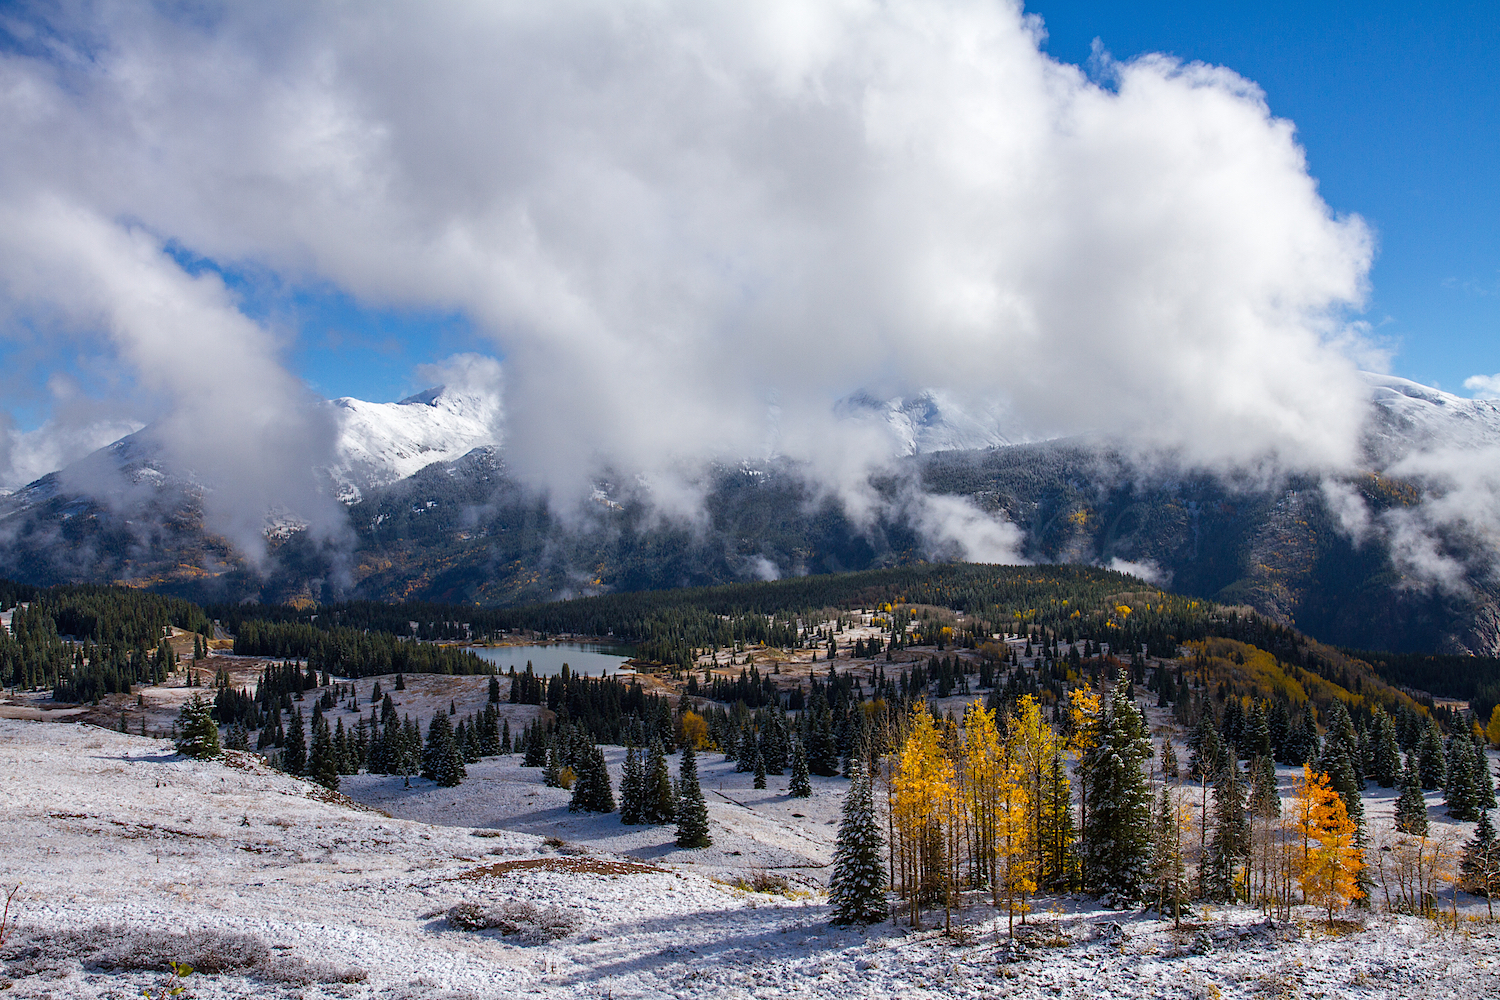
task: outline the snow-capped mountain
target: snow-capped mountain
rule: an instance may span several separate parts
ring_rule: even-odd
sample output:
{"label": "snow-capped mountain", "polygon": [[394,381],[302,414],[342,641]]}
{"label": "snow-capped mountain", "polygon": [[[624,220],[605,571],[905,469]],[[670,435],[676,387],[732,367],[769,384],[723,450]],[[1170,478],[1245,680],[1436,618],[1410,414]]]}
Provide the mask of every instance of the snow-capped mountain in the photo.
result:
{"label": "snow-capped mountain", "polygon": [[926,390],[913,396],[882,399],[866,392],[858,392],[839,401],[834,411],[842,419],[881,421],[894,440],[901,455],[929,454],[946,451],[980,450],[1014,443],[1000,431],[996,420],[973,416],[939,390]]}
{"label": "snow-capped mountain", "polygon": [[1362,376],[1371,388],[1372,411],[1366,430],[1366,447],[1372,464],[1378,468],[1385,468],[1414,452],[1438,448],[1474,449],[1500,446],[1500,401],[1464,398],[1399,377],[1363,372]]}
{"label": "snow-capped mountain", "polygon": [[355,503],[366,489],[403,480],[433,463],[455,461],[476,448],[500,444],[501,408],[497,397],[439,386],[394,403],[372,403],[348,397],[330,400],[340,424],[336,460],[327,470],[337,487],[340,501]]}

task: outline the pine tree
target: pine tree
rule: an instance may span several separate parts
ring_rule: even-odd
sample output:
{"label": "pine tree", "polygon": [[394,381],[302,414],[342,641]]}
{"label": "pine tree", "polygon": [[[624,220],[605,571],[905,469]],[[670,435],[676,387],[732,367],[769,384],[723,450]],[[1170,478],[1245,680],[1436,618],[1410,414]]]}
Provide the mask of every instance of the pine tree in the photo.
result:
{"label": "pine tree", "polygon": [[525,743],[522,766],[527,767],[543,768],[547,766],[548,760],[548,745],[539,721],[526,729],[524,739]]}
{"label": "pine tree", "polygon": [[643,805],[642,801],[643,771],[639,754],[635,747],[629,746],[626,751],[620,788],[620,817],[623,825],[636,825],[643,822]]}
{"label": "pine tree", "polygon": [[697,773],[695,752],[690,742],[683,747],[680,764],[678,786],[680,793],[680,802],[677,814],[676,845],[686,849],[699,849],[711,846],[712,840],[709,833],[708,812]]}
{"label": "pine tree", "polygon": [[440,710],[435,712],[430,723],[425,747],[422,753],[422,765],[421,776],[435,782],[442,787],[453,787],[458,785],[465,775],[461,752],[455,742],[454,731],[447,714]]}
{"label": "pine tree", "polygon": [[1152,750],[1142,716],[1121,685],[1104,720],[1099,745],[1090,751],[1087,772],[1090,811],[1085,824],[1083,845],[1090,892],[1107,893],[1123,900],[1139,900],[1145,895],[1150,857],[1152,801],[1143,766]]}
{"label": "pine tree", "polygon": [[1460,865],[1460,884],[1466,891],[1486,897],[1490,920],[1494,920],[1492,897],[1500,887],[1500,848],[1488,810],[1483,810],[1477,825],[1474,838],[1465,844]]}
{"label": "pine tree", "polygon": [[767,774],[763,756],[758,745],[754,754],[753,777],[753,787],[756,789],[765,789],[767,786]]}
{"label": "pine tree", "polygon": [[1234,901],[1239,895],[1237,886],[1240,866],[1250,855],[1251,832],[1245,809],[1245,790],[1238,762],[1231,761],[1222,771],[1214,793],[1214,832],[1210,842],[1204,887],[1207,898],[1223,901]]}
{"label": "pine tree", "polygon": [[1179,763],[1170,737],[1164,737],[1161,746],[1161,770],[1164,781],[1176,781],[1179,777]]}
{"label": "pine tree", "polygon": [[810,797],[812,793],[808,765],[801,741],[794,741],[793,747],[792,770],[788,788],[788,796],[795,798],[803,798]]}
{"label": "pine tree", "polygon": [[828,709],[820,694],[815,699],[815,712],[807,739],[805,750],[808,766],[811,773],[826,777],[836,776],[839,772],[839,759],[837,745],[832,726],[832,714]]}
{"label": "pine tree", "polygon": [[292,710],[290,722],[287,728],[281,761],[283,770],[288,774],[299,775],[304,773],[307,760],[307,748],[303,718],[300,708]]}
{"label": "pine tree", "polygon": [[1479,810],[1483,811],[1496,808],[1495,788],[1489,765],[1484,737],[1476,736],[1473,742],[1474,761],[1473,766],[1473,778]]}
{"label": "pine tree", "polygon": [[1445,758],[1441,736],[1434,721],[1429,720],[1416,750],[1423,789],[1430,790],[1446,786],[1447,779]]}
{"label": "pine tree", "polygon": [[1397,831],[1414,836],[1426,836],[1428,832],[1428,815],[1423,788],[1423,784],[1416,753],[1408,754],[1399,783],[1399,793],[1394,810],[1394,821]]}
{"label": "pine tree", "polygon": [[1185,820],[1184,811],[1169,788],[1162,787],[1154,819],[1152,867],[1153,876],[1152,880],[1157,910],[1163,917],[1171,912],[1176,926],[1180,926],[1181,911],[1188,898],[1188,891],[1182,837]]}
{"label": "pine tree", "polygon": [[513,746],[508,719],[503,721],[500,748],[500,754],[508,756],[513,753]]}
{"label": "pine tree", "polygon": [[838,831],[829,890],[829,900],[833,910],[832,924],[871,924],[883,920],[886,915],[885,887],[886,872],[882,854],[883,842],[873,803],[871,783],[860,761],[860,754],[854,754],[854,768],[844,802],[840,826]]}
{"label": "pine tree", "polygon": [[675,817],[677,796],[672,783],[662,746],[659,741],[653,741],[645,765],[641,817],[646,824],[663,825],[671,823]]}
{"label": "pine tree", "polygon": [[1373,747],[1372,776],[1378,785],[1387,788],[1393,787],[1400,776],[1402,764],[1394,723],[1382,709],[1376,708],[1371,725]]}
{"label": "pine tree", "polygon": [[561,787],[561,773],[564,766],[560,758],[556,741],[552,741],[547,746],[545,753],[545,765],[542,776],[544,784],[550,787]]}
{"label": "pine tree", "polygon": [[185,756],[202,759],[218,757],[222,752],[218,728],[211,714],[211,705],[195,694],[192,699],[181,706],[178,719],[178,738],[176,744],[177,751]]}
{"label": "pine tree", "polygon": [[579,752],[575,763],[577,775],[569,808],[571,812],[609,813],[615,811],[615,802],[605,759],[602,750],[590,744]]}
{"label": "pine tree", "polygon": [[318,719],[313,726],[313,736],[307,764],[308,777],[324,787],[336,791],[339,786],[338,764],[326,719]]}
{"label": "pine tree", "polygon": [[1472,747],[1465,733],[1461,729],[1452,736],[1446,767],[1447,781],[1445,788],[1445,800],[1450,816],[1464,822],[1477,820],[1480,810],[1480,795],[1474,773],[1474,757]]}

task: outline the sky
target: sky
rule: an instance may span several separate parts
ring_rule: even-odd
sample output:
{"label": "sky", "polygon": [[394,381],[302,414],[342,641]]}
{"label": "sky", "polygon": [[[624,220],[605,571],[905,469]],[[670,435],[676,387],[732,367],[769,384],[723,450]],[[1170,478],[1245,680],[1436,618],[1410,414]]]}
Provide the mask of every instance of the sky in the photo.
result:
{"label": "sky", "polygon": [[[822,0],[393,4],[75,2],[0,6],[0,432],[0,487],[14,488],[142,425],[169,460],[207,485],[207,517],[231,538],[254,548],[269,508],[291,513],[333,537],[348,528],[312,471],[332,462],[340,428],[322,398],[392,401],[422,388],[433,371],[470,372],[500,398],[507,469],[553,498],[584,496],[601,473],[645,484],[665,512],[699,517],[706,463],[788,459],[860,520],[879,505],[870,477],[903,453],[876,413],[844,405],[850,398],[909,399],[922,391],[1017,440],[1106,432],[1134,454],[1233,473],[1347,473],[1358,468],[1371,391],[1358,369],[1386,370],[1454,390],[1500,388],[1496,325],[1494,12],[1448,4],[1437,14],[1364,5],[1348,16],[1272,5],[1053,5],[1025,9],[1007,0]],[[911,516],[980,559],[1004,556],[1012,534],[964,505],[913,494]]]}
{"label": "sky", "polygon": [[[1500,372],[1500,79],[1493,66],[1500,49],[1500,6],[1490,3],[1401,4],[1389,3],[1323,3],[1073,2],[1041,2],[1025,8],[1043,19],[1047,37],[1042,48],[1053,58],[1087,68],[1099,66],[1095,45],[1120,62],[1155,52],[1228,67],[1260,86],[1274,115],[1292,120],[1323,198],[1335,212],[1360,214],[1373,229],[1377,247],[1363,319],[1390,354],[1390,372],[1466,396],[1465,379]],[[415,365],[484,346],[459,315],[364,308],[334,290],[313,288],[270,297],[299,331],[292,364],[319,392],[391,401],[419,388],[412,380]]]}
{"label": "sky", "polygon": [[1392,373],[1464,395],[1467,377],[1500,372],[1500,78],[1493,69],[1500,52],[1500,5],[1485,2],[1405,3],[1298,3],[1270,0],[1253,3],[1133,2],[1042,2],[1027,5],[1047,23],[1046,52],[1061,60],[1087,65],[1096,38],[1116,60],[1155,51],[1229,67],[1260,85],[1274,114],[1293,120],[1323,197],[1336,212],[1358,212],[1372,225],[1378,243],[1365,319],[1393,347]]}

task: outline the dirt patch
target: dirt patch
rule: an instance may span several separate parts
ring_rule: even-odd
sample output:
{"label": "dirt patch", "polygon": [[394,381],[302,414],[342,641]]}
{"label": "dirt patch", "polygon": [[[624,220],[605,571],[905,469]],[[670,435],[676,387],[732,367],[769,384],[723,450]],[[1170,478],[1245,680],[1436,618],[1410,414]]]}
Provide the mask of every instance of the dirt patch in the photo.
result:
{"label": "dirt patch", "polygon": [[577,874],[617,875],[664,873],[666,869],[648,864],[587,858],[539,858],[501,862],[459,874],[454,878],[466,880],[475,880],[487,877],[501,877],[514,872],[533,870],[552,871]]}

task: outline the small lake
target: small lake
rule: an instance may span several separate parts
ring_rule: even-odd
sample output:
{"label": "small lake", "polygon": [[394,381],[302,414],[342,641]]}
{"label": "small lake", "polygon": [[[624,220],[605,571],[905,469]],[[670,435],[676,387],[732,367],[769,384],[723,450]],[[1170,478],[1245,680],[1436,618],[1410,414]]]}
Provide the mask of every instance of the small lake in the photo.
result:
{"label": "small lake", "polygon": [[632,647],[621,645],[558,643],[545,645],[523,645],[484,647],[480,646],[470,647],[471,651],[482,659],[495,664],[501,673],[508,673],[512,665],[518,673],[523,673],[529,660],[535,675],[552,676],[559,674],[563,665],[567,664],[571,672],[598,677],[605,672],[615,673],[636,652]]}

